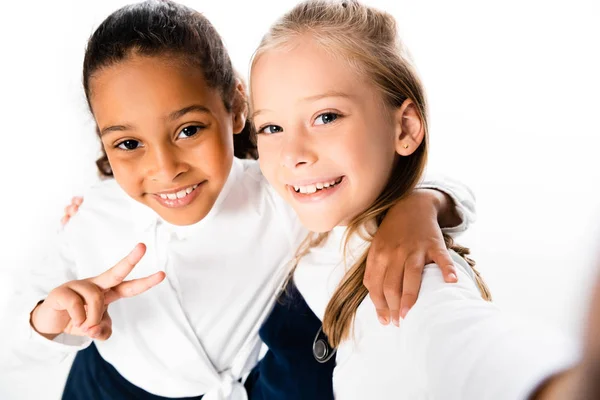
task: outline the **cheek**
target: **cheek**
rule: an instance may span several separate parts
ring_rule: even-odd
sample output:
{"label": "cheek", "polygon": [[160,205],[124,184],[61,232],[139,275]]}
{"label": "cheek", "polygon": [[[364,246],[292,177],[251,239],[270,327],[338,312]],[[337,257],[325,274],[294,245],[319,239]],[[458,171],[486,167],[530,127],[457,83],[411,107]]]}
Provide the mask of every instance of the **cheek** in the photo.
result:
{"label": "cheek", "polygon": [[355,135],[353,140],[346,141],[343,147],[338,147],[336,150],[340,157],[344,157],[349,168],[349,172],[354,181],[355,186],[362,192],[369,195],[374,200],[383,189],[388,180],[390,174],[394,164],[395,154],[393,135],[383,133],[386,132],[383,127],[367,128],[359,134]]}
{"label": "cheek", "polygon": [[138,197],[143,189],[143,177],[139,170],[138,166],[134,160],[123,160],[117,157],[109,157],[109,160],[113,174],[114,179],[125,192],[130,196],[134,198]]}
{"label": "cheek", "polygon": [[259,135],[257,139],[257,147],[259,154],[259,164],[263,174],[272,185],[276,186],[275,177],[277,173],[277,167],[280,163],[278,157],[279,153],[276,138],[268,138],[263,135]]}
{"label": "cheek", "polygon": [[134,181],[136,176],[138,175],[137,168],[138,170],[136,160],[132,157],[127,158],[125,157],[121,157],[113,152],[107,152],[107,156],[112,171],[115,178],[119,180]]}
{"label": "cheek", "polygon": [[233,139],[232,135],[226,135],[221,132],[212,132],[209,136],[205,137],[202,141],[189,149],[188,155],[189,163],[213,177],[213,178],[226,179],[228,175],[233,158]]}

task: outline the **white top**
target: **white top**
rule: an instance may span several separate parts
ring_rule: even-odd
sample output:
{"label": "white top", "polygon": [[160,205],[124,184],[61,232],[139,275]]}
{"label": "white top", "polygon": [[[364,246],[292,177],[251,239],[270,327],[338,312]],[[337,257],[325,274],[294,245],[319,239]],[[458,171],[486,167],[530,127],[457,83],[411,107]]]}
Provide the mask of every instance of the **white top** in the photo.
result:
{"label": "white top", "polygon": [[104,181],[85,193],[85,200],[79,211],[60,234],[60,249],[57,258],[34,270],[36,291],[27,295],[22,312],[22,336],[30,339],[19,347],[31,357],[41,361],[50,359],[61,360],[68,354],[88,346],[92,341],[83,337],[60,335],[53,342],[41,337],[28,324],[29,311],[53,288],[67,281],[95,276],[106,270],[127,254],[138,241],[147,244],[147,252],[127,279],[146,276],[161,270],[166,272],[166,280],[142,295],[120,300],[109,306],[114,334],[106,341],[95,341],[99,354],[133,384],[153,394],[168,397],[187,397],[206,393],[206,399],[245,398],[245,391],[237,381],[255,365],[260,342],[257,333],[289,271],[287,262],[306,233],[293,212],[267,185],[256,164],[235,159],[229,178],[214,207],[202,221],[191,226],[179,227],[164,222],[149,208],[129,198],[113,179]]}
{"label": "white top", "polygon": [[[152,210],[128,197],[114,180],[103,181],[85,194],[85,200],[79,211],[60,233],[57,256],[32,270],[32,285],[37,287],[33,293],[24,293],[19,305],[18,343],[14,346],[20,362],[59,360],[91,344],[90,339],[63,334],[51,341],[37,334],[29,324],[29,311],[55,287],[70,280],[95,276],[112,266],[129,252],[138,241],[147,244],[147,253],[127,278],[143,277],[160,270],[166,273],[166,281],[139,296],[120,300],[109,306],[114,334],[106,341],[95,341],[99,353],[127,380],[153,394],[168,397],[185,397],[205,394],[205,399],[246,399],[246,394],[238,379],[243,378],[256,363],[260,346],[258,330],[267,315],[289,271],[289,261],[306,233],[293,212],[271,188],[260,173],[257,163],[235,159],[229,179],[213,208],[202,221],[188,227],[177,227],[162,221]],[[472,220],[474,204],[468,194],[467,199],[459,209],[464,226]],[[431,182],[422,186],[441,188],[446,184]]]}
{"label": "white top", "polygon": [[[384,326],[377,321],[375,308],[368,295],[358,309],[351,336],[338,347],[333,379],[335,397],[342,400],[355,399],[510,400],[525,399],[548,377],[571,366],[577,361],[578,351],[572,343],[553,333],[527,326],[503,315],[495,305],[482,299],[471,268],[459,255],[451,252],[457,271],[458,283],[446,284],[437,265],[431,264],[425,268],[418,300],[405,319],[401,320],[399,328],[392,325]],[[336,227],[322,247],[313,249],[300,262],[294,276],[297,287],[315,314],[322,320],[329,299],[343,276],[345,267],[342,257],[345,227]],[[349,244],[347,260],[349,267],[367,246],[365,241],[354,235]]]}

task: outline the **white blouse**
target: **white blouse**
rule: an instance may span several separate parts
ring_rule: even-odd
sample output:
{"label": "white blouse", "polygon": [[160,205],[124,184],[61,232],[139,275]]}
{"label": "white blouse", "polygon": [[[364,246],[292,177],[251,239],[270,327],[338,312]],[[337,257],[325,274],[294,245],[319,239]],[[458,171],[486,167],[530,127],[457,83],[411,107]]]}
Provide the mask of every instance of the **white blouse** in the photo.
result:
{"label": "white blouse", "polygon": [[[359,306],[350,337],[338,347],[333,379],[335,397],[342,400],[353,399],[511,400],[525,399],[548,377],[573,365],[579,356],[575,345],[556,334],[524,325],[501,313],[495,305],[482,299],[471,268],[459,255],[451,252],[457,271],[458,283],[446,284],[440,270],[434,263],[426,266],[418,299],[398,328],[393,325],[383,326],[377,321],[375,308],[368,295]],[[295,284],[314,313],[322,320],[330,297],[343,277],[346,266],[342,257],[345,227],[336,227],[322,247],[312,249],[299,263],[294,276]],[[368,247],[364,240],[355,234],[350,241],[346,260],[349,266]]]}
{"label": "white blouse", "polygon": [[[160,219],[152,210],[128,197],[114,180],[103,181],[85,194],[85,200],[79,211],[60,233],[57,254],[45,264],[30,268],[32,280],[26,286],[36,286],[35,292],[24,292],[19,303],[17,342],[12,346],[19,362],[61,361],[69,354],[85,348],[92,342],[87,338],[61,334],[51,342],[37,334],[29,325],[29,311],[54,288],[70,280],[87,278],[102,273],[123,257],[139,242],[147,244],[147,253],[127,278],[143,277],[160,270],[166,273],[165,281],[139,296],[120,300],[110,305],[109,310],[113,323],[113,335],[106,341],[95,341],[99,354],[130,382],[153,394],[168,397],[186,397],[205,394],[205,400],[246,399],[245,390],[239,382],[257,362],[260,345],[258,330],[267,315],[289,271],[289,261],[307,232],[300,224],[293,211],[270,187],[261,174],[257,162],[235,160],[227,182],[212,210],[203,220],[194,225],[181,227],[171,225]],[[474,200],[467,191],[456,195],[449,186],[448,191],[457,198],[464,227],[473,219]],[[445,189],[445,182],[430,182],[422,186]]]}

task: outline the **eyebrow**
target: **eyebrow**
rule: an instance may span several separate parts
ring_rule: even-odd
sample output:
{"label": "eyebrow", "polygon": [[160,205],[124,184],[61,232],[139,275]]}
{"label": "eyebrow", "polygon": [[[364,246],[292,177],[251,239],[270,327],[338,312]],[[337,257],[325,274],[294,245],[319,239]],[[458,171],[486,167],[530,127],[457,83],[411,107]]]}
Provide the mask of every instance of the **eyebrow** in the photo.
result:
{"label": "eyebrow", "polygon": [[333,97],[339,97],[348,99],[354,97],[346,93],[337,91],[329,91],[324,93],[306,97],[301,100],[305,102],[306,102],[319,100],[324,98]]}
{"label": "eyebrow", "polygon": [[191,112],[195,112],[210,113],[210,110],[206,107],[202,105],[196,104],[194,104],[173,112],[167,117],[167,119],[172,121],[176,120],[180,118],[186,114]]}
{"label": "eyebrow", "polygon": [[[167,120],[174,121],[178,119],[191,112],[195,112],[210,113],[210,110],[206,107],[198,104],[194,104],[175,111],[169,114],[166,118]],[[102,130],[100,136],[104,135],[111,132],[117,132],[131,130],[132,126],[128,124],[120,125],[110,126]]]}
{"label": "eyebrow", "polygon": [[[334,91],[329,91],[324,93],[323,93],[306,97],[300,100],[303,102],[311,102],[319,100],[324,98],[335,97],[350,99],[354,97],[344,92]],[[266,111],[273,111],[268,109],[260,109],[252,113],[251,118],[252,119],[258,115]]]}
{"label": "eyebrow", "polygon": [[111,132],[127,131],[133,128],[129,125],[116,125],[114,126],[110,126],[106,128],[103,129],[100,133],[100,137]]}

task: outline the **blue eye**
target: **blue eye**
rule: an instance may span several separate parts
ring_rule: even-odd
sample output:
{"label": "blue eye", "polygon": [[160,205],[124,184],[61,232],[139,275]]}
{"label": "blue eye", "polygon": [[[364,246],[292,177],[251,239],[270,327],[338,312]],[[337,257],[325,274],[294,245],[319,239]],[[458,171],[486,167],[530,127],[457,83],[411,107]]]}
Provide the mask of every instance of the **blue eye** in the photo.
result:
{"label": "blue eye", "polygon": [[205,128],[202,126],[187,126],[181,130],[178,136],[178,138],[188,138],[194,136],[199,133],[200,129],[201,130]]}
{"label": "blue eye", "polygon": [[260,133],[271,134],[283,132],[283,130],[280,126],[274,125],[268,125],[263,127],[262,127],[259,132]]}
{"label": "blue eye", "polygon": [[340,115],[332,112],[329,112],[321,114],[315,119],[315,125],[323,125],[328,124],[338,119],[339,116]]}
{"label": "blue eye", "polygon": [[130,139],[122,142],[117,145],[116,147],[120,149],[129,151],[137,149],[139,147],[140,143],[139,141]]}

